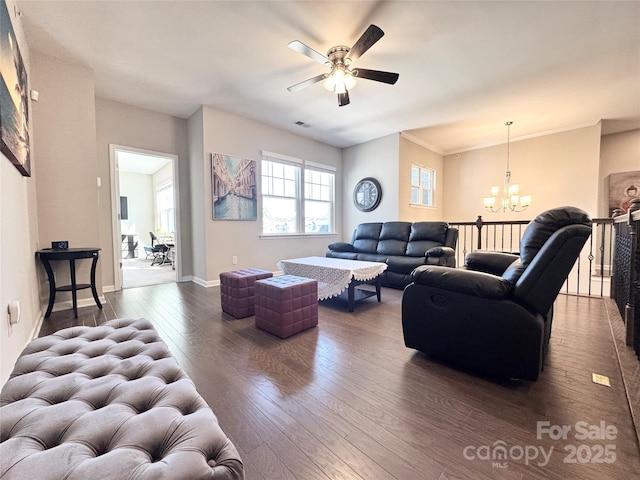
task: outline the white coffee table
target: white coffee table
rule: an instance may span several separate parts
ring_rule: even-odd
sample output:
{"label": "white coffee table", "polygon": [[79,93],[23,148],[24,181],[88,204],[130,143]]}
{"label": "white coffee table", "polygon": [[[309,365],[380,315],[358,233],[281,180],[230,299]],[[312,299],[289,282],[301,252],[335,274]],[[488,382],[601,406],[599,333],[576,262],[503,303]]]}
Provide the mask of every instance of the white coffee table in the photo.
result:
{"label": "white coffee table", "polygon": [[[278,268],[286,274],[316,279],[318,283],[318,300],[324,300],[341,295],[346,291],[350,313],[354,311],[354,305],[356,301],[376,295],[379,303],[381,301],[380,284],[381,275],[388,266],[384,263],[311,256],[307,257],[281,260],[278,264]],[[355,288],[363,284],[370,284],[375,286],[375,291]]]}

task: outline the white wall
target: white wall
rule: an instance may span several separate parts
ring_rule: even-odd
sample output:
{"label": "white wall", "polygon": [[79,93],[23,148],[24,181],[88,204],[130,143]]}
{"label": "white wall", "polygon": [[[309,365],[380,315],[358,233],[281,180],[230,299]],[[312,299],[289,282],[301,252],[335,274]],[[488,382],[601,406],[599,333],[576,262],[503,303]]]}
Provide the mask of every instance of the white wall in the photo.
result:
{"label": "white wall", "polygon": [[[423,221],[438,221],[443,220],[443,191],[444,179],[443,156],[404,137],[401,137],[399,155],[399,219],[412,222]],[[411,169],[414,164],[423,167],[430,168],[435,171],[436,185],[434,206],[430,208],[411,204]]]}
{"label": "white wall", "polygon": [[[199,185],[190,185],[197,191],[202,190],[203,195],[192,201],[201,203],[201,214],[204,227],[204,251],[198,249],[194,255],[194,263],[206,265],[206,277],[195,279],[200,283],[217,284],[221,272],[243,268],[259,268],[271,271],[277,271],[277,262],[282,259],[313,255],[324,256],[328,243],[337,240],[335,235],[311,237],[275,238],[261,238],[261,203],[258,204],[258,221],[225,221],[212,219],[211,181],[210,153],[218,153],[256,160],[259,172],[262,150],[336,167],[336,206],[342,205],[342,154],[340,149],[281,130],[271,126],[206,106],[196,116],[202,115],[203,135],[203,146],[202,156],[192,155],[193,181]],[[336,228],[342,224],[342,213],[339,207],[336,213]],[[199,122],[195,119],[189,124],[199,130]],[[232,256],[238,256],[238,265],[232,264]]]}
{"label": "white wall", "polygon": [[[173,183],[173,167],[172,162],[169,162],[152,175],[153,214],[154,232],[159,227],[158,220],[158,212],[155,200],[158,188],[169,183]],[[175,192],[176,185],[173,185],[174,191]],[[177,209],[174,203],[174,209]],[[177,235],[174,230],[174,235]],[[173,241],[175,244],[175,237]]]}
{"label": "white wall", "polygon": [[120,172],[119,177],[120,196],[126,196],[128,201],[128,220],[121,220],[121,234],[138,234],[138,256],[144,257],[143,245],[151,245],[150,231],[155,231],[154,220],[154,207],[155,209],[153,182],[153,176],[149,175],[127,172]]}
{"label": "white wall", "polygon": [[[343,180],[343,224],[342,241],[350,241],[354,229],[361,223],[399,220],[399,156],[400,134],[393,134],[347,148],[343,150],[344,167]],[[361,212],[353,205],[353,191],[358,181],[366,177],[374,177],[380,182],[382,190],[382,198],[378,207],[371,212]]]}
{"label": "white wall", "polygon": [[172,164],[168,163],[161,168],[153,174],[153,185],[154,191],[159,186],[169,181],[172,181],[172,174],[173,176],[172,168]]}
{"label": "white wall", "polygon": [[640,129],[603,136],[602,139],[600,157],[600,171],[599,175],[600,181],[599,216],[604,217],[608,216],[609,201],[608,176],[613,173],[636,171],[640,171]]}
{"label": "white wall", "polygon": [[487,221],[529,220],[542,211],[559,206],[570,205],[584,209],[592,216],[597,216],[599,183],[600,123],[594,126],[522,140],[512,140],[510,146],[510,169],[512,173],[512,183],[519,183],[521,193],[533,195],[532,205],[522,213],[490,213],[483,208],[483,198],[489,195],[491,185],[501,185],[506,167],[506,144],[444,156],[444,218],[449,221],[474,221],[479,214]]}

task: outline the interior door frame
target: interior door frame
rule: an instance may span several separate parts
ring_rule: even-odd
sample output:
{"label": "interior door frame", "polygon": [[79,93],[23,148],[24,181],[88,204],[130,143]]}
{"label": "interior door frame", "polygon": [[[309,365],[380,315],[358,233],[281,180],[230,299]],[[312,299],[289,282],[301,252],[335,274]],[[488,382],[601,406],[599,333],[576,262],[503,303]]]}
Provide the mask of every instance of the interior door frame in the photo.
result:
{"label": "interior door frame", "polygon": [[181,243],[181,221],[179,197],[179,181],[178,156],[167,153],[109,143],[111,194],[111,205],[112,217],[114,290],[118,291],[122,289],[123,280],[122,273],[121,234],[120,218],[121,220],[120,202],[119,171],[117,159],[117,152],[128,152],[150,156],[167,158],[171,160],[173,185],[175,225],[175,238],[174,263],[177,283],[182,278]]}

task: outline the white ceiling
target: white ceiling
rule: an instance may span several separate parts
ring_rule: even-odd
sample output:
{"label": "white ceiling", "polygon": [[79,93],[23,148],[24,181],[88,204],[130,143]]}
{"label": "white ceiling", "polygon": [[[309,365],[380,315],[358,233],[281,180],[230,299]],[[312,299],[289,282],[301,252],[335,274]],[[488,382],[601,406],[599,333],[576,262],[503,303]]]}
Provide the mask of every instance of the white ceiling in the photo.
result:
{"label": "white ceiling", "polygon": [[163,167],[171,162],[171,158],[155,156],[147,154],[117,150],[118,170],[121,172],[138,173],[148,175],[153,175]]}
{"label": "white ceiling", "polygon": [[[341,148],[397,132],[405,132],[444,154],[505,141],[507,119],[515,122],[510,131],[513,139],[595,124],[603,119],[603,134],[640,127],[640,1],[338,1],[17,1],[30,49],[89,67],[95,72],[96,95],[187,119],[202,104],[246,116]],[[286,87],[325,72],[325,66],[287,48],[289,42],[297,39],[323,54],[333,45],[352,45],[369,24],[381,26],[386,35],[355,63],[357,67],[397,72],[401,75],[395,86],[361,79],[351,93],[351,105],[338,107],[336,96],[317,84],[292,94]],[[307,129],[293,124],[298,120],[310,125]]]}

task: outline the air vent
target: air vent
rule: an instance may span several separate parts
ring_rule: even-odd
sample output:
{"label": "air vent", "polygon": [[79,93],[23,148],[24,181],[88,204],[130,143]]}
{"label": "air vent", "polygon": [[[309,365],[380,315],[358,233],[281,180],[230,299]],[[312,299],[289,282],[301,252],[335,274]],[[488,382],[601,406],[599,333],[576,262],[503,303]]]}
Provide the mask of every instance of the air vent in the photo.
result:
{"label": "air vent", "polygon": [[294,122],[295,125],[304,127],[305,128],[310,128],[311,126],[301,121],[298,121]]}

